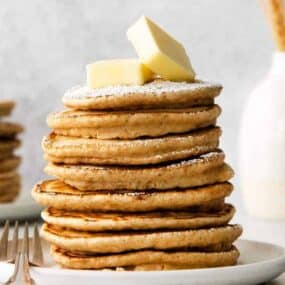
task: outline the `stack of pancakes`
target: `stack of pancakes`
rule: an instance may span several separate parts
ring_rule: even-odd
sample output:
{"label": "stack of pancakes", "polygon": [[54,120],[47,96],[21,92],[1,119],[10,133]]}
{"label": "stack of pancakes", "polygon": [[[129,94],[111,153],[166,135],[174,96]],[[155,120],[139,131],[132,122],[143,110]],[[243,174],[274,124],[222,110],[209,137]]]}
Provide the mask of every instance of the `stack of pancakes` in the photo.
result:
{"label": "stack of pancakes", "polygon": [[63,101],[68,110],[50,114],[47,121],[53,132],[43,140],[43,148],[48,164],[45,169],[48,174],[58,178],[37,184],[33,190],[33,196],[39,203],[49,207],[41,214],[46,223],[42,227],[42,236],[52,244],[51,252],[56,262],[65,267],[83,269],[101,269],[156,270],[210,267],[232,265],[237,262],[239,253],[232,243],[241,235],[241,226],[228,224],[235,212],[234,206],[224,203],[225,198],[231,194],[233,187],[228,181],[233,175],[233,170],[224,161],[224,153],[218,148],[221,129],[216,126],[216,120],[221,111],[220,107],[214,104],[214,98],[221,92],[222,86],[205,82],[185,83],[178,83],[166,81],[155,81],[141,86],[132,86],[110,87],[92,90],[85,87],[77,87],[70,90],[65,94]]}
{"label": "stack of pancakes", "polygon": [[15,137],[23,130],[21,125],[3,120],[3,117],[10,115],[15,105],[13,101],[6,101],[0,100],[0,203],[5,203],[12,202],[18,196],[20,189],[20,177],[17,171],[21,161],[19,157],[14,154],[14,150],[20,146],[20,140]]}

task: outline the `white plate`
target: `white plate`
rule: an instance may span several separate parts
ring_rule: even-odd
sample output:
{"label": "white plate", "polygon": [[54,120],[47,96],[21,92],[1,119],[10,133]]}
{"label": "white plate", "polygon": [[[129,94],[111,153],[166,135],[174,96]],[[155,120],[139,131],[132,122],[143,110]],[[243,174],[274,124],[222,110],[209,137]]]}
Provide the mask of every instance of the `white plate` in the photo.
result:
{"label": "white plate", "polygon": [[17,201],[13,203],[3,204],[0,205],[0,221],[7,220],[5,219],[14,220],[25,220],[33,218],[39,217],[40,215],[41,208],[34,202],[30,201],[26,202],[26,201],[17,200]]}
{"label": "white plate", "polygon": [[[31,273],[37,285],[63,284],[76,285],[94,284],[115,285],[131,285],[165,285],[169,284],[174,285],[187,285],[191,284],[200,285],[243,285],[258,284],[266,282],[275,278],[285,271],[285,249],[279,246],[261,242],[241,240],[236,243],[241,253],[239,264],[235,266],[217,268],[171,271],[134,272],[120,271],[122,272],[108,271],[75,270],[61,269],[52,264],[45,268],[32,268]],[[0,271],[0,275],[1,281],[4,281],[12,271],[12,265],[1,262]],[[50,263],[48,253],[46,253],[47,262]]]}

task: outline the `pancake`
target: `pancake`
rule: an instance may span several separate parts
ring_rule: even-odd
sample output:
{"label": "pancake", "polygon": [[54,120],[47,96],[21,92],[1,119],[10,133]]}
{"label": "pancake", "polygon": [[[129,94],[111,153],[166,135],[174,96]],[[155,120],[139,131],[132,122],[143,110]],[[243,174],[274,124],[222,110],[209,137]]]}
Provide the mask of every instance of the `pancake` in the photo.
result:
{"label": "pancake", "polygon": [[10,115],[15,105],[14,101],[6,100],[0,100],[0,117],[2,116],[6,116]]}
{"label": "pancake", "polygon": [[108,253],[123,252],[132,250],[151,249],[155,249],[160,250],[186,247],[193,248],[197,247],[202,248],[221,243],[232,243],[242,234],[242,228],[238,225],[230,225],[219,227],[205,229],[185,230],[169,230],[143,231],[137,232],[133,231],[119,232],[99,232],[101,233],[82,231],[77,231],[44,223],[41,230],[41,235],[45,240],[62,248],[69,250],[103,253]]}
{"label": "pancake", "polygon": [[1,187],[0,190],[0,196],[3,197],[4,197],[4,195],[12,194],[10,195],[18,194],[20,187],[20,180],[15,180],[14,184],[10,183],[11,185],[8,187]]}
{"label": "pancake", "polygon": [[47,123],[49,127],[53,129],[56,134],[68,136],[104,139],[132,139],[140,137],[156,137],[174,133],[184,133],[201,128],[215,125],[217,117],[221,114],[221,108],[215,104],[210,106],[198,107],[194,108],[184,109],[150,110],[101,112],[81,111],[69,110],[50,114],[47,118]]}
{"label": "pancake", "polygon": [[210,213],[181,211],[162,211],[158,212],[136,213],[126,214],[128,213],[114,213],[92,212],[84,212],[61,210],[53,208],[48,208],[42,212],[42,219],[49,224],[78,230],[89,231],[94,231],[98,232],[103,231],[145,230],[164,229],[196,229],[205,227],[226,225],[232,218],[235,212],[235,208],[227,203],[222,210]]}
{"label": "pancake", "polygon": [[13,150],[9,151],[0,151],[0,161],[6,159],[8,159],[13,157]]}
{"label": "pancake", "polygon": [[0,139],[0,154],[3,153],[5,157],[5,153],[10,153],[21,145],[21,142],[17,139]]}
{"label": "pancake", "polygon": [[19,192],[14,194],[12,194],[8,193],[10,194],[6,194],[2,196],[1,194],[0,198],[0,203],[4,204],[5,203],[11,203],[15,201],[18,197],[19,196]]}
{"label": "pancake", "polygon": [[6,190],[11,188],[15,185],[19,185],[20,183],[20,177],[18,173],[16,172],[10,172],[6,173],[0,173],[0,194],[2,191],[2,193],[6,191]]}
{"label": "pancake", "polygon": [[228,181],[233,175],[233,171],[228,165],[224,163],[224,153],[219,150],[200,156],[196,158],[164,165],[139,167],[107,166],[77,165],[66,165],[50,163],[46,166],[45,171],[49,175],[54,176],[68,184],[80,190],[104,190],[127,189],[144,190],[157,189],[164,190],[166,189],[194,187]]}
{"label": "pancake", "polygon": [[0,177],[0,201],[1,203],[10,202],[14,200],[18,195],[20,191],[20,178],[18,174],[16,172],[15,175],[8,177],[7,175],[7,178]]}
{"label": "pancake", "polygon": [[64,267],[76,269],[103,269],[108,268],[115,269],[119,267],[126,270],[156,270],[185,269],[202,268],[223,266],[227,266],[236,264],[239,254],[238,250],[233,246],[229,250],[220,252],[209,252],[178,250],[173,252],[160,250],[143,250],[124,253],[102,255],[90,254],[82,254],[65,250],[55,246],[51,246],[51,254],[55,261]]}
{"label": "pancake", "polygon": [[0,175],[0,185],[1,183],[1,182],[6,180],[13,179],[18,175],[16,171],[12,170],[11,171],[1,172]]}
{"label": "pancake", "polygon": [[20,191],[20,176],[15,172],[8,172],[4,177],[3,173],[0,173],[0,203],[6,203],[11,202],[16,199]]}
{"label": "pancake", "polygon": [[215,211],[220,210],[223,206],[223,199],[231,194],[233,187],[230,183],[223,183],[191,189],[166,191],[149,190],[145,192],[132,190],[130,191],[80,191],[58,180],[47,180],[36,185],[33,190],[32,195],[37,202],[45,206],[61,209],[83,211],[111,211],[134,212],[141,212],[159,210],[176,210],[190,208],[194,211],[207,211],[211,210]]}
{"label": "pancake", "polygon": [[17,169],[20,164],[21,160],[18,156],[12,156],[12,157],[0,160],[0,173],[3,172],[5,172]]}
{"label": "pancake", "polygon": [[15,184],[8,187],[10,188],[2,188],[2,191],[0,186],[0,203],[6,203],[14,201],[18,196],[20,192],[20,183]]}
{"label": "pancake", "polygon": [[164,137],[149,139],[121,140],[110,140],[90,139],[59,136],[53,133],[43,139],[42,146],[45,152],[45,156],[47,160],[55,163],[74,164],[95,164],[99,165],[108,164],[136,165],[153,164],[188,158],[216,150],[219,143],[219,138],[221,134],[221,129],[217,127],[197,131],[188,134],[178,135],[173,135]]}
{"label": "pancake", "polygon": [[167,108],[170,106],[174,108],[211,104],[216,96],[218,96],[222,89],[221,85],[213,83],[198,81],[192,83],[180,82],[175,82],[159,80],[154,81],[140,86],[114,86],[102,88],[91,89],[86,86],[77,86],[72,88],[65,93],[63,99],[65,106],[76,109],[90,110],[91,109],[96,110],[117,109],[115,110],[130,109],[142,109]]}
{"label": "pancake", "polygon": [[10,138],[15,136],[23,131],[23,129],[21,125],[16,123],[6,122],[0,121],[0,137],[6,138]]}

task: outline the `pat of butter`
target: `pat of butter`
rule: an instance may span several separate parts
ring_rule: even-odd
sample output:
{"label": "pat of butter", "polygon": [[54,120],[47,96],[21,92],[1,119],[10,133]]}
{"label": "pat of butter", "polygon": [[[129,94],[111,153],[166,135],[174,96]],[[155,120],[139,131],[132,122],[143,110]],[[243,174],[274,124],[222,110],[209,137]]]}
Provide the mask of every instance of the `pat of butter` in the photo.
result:
{"label": "pat of butter", "polygon": [[128,29],[127,36],[133,45],[141,61],[150,69],[155,73],[168,80],[179,81],[193,81],[195,76],[192,66],[183,46],[148,18],[143,15],[135,24]]}
{"label": "pat of butter", "polygon": [[116,85],[141,85],[148,81],[152,79],[153,75],[152,71],[150,70],[143,64],[137,59],[115,59],[111,60],[104,60],[95,62],[87,65],[87,86],[90,88],[97,88]]}

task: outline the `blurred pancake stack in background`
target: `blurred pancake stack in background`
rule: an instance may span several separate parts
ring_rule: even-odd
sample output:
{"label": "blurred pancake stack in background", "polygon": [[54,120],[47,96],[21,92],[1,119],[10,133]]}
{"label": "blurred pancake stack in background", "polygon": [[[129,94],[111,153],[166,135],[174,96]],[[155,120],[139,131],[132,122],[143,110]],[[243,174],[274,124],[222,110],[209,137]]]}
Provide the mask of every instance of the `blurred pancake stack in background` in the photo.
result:
{"label": "blurred pancake stack in background", "polygon": [[235,207],[225,203],[225,198],[231,194],[233,187],[228,181],[233,175],[233,170],[224,161],[225,155],[218,147],[221,130],[215,123],[221,111],[220,107],[214,104],[214,99],[222,89],[220,85],[197,81],[191,83],[156,80],[141,86],[127,86],[92,89],[85,87],[73,88],[66,93],[63,100],[69,110],[50,114],[47,121],[53,132],[43,139],[44,156],[49,161],[45,171],[58,179],[38,183],[33,190],[33,197],[40,203],[48,207],[41,214],[46,223],[42,227],[42,236],[52,244],[51,252],[55,260],[64,267],[84,269],[97,269],[158,270],[209,267],[232,265],[237,262],[239,252],[232,244],[241,234],[241,226],[228,224],[235,212]]}
{"label": "blurred pancake stack in background", "polygon": [[0,203],[6,203],[14,201],[18,195],[20,191],[20,177],[18,173],[18,168],[21,161],[20,157],[16,156],[14,152],[21,144],[20,140],[16,136],[24,130],[20,124],[14,123],[7,121],[5,117],[10,115],[15,105],[13,101],[0,100]]}

